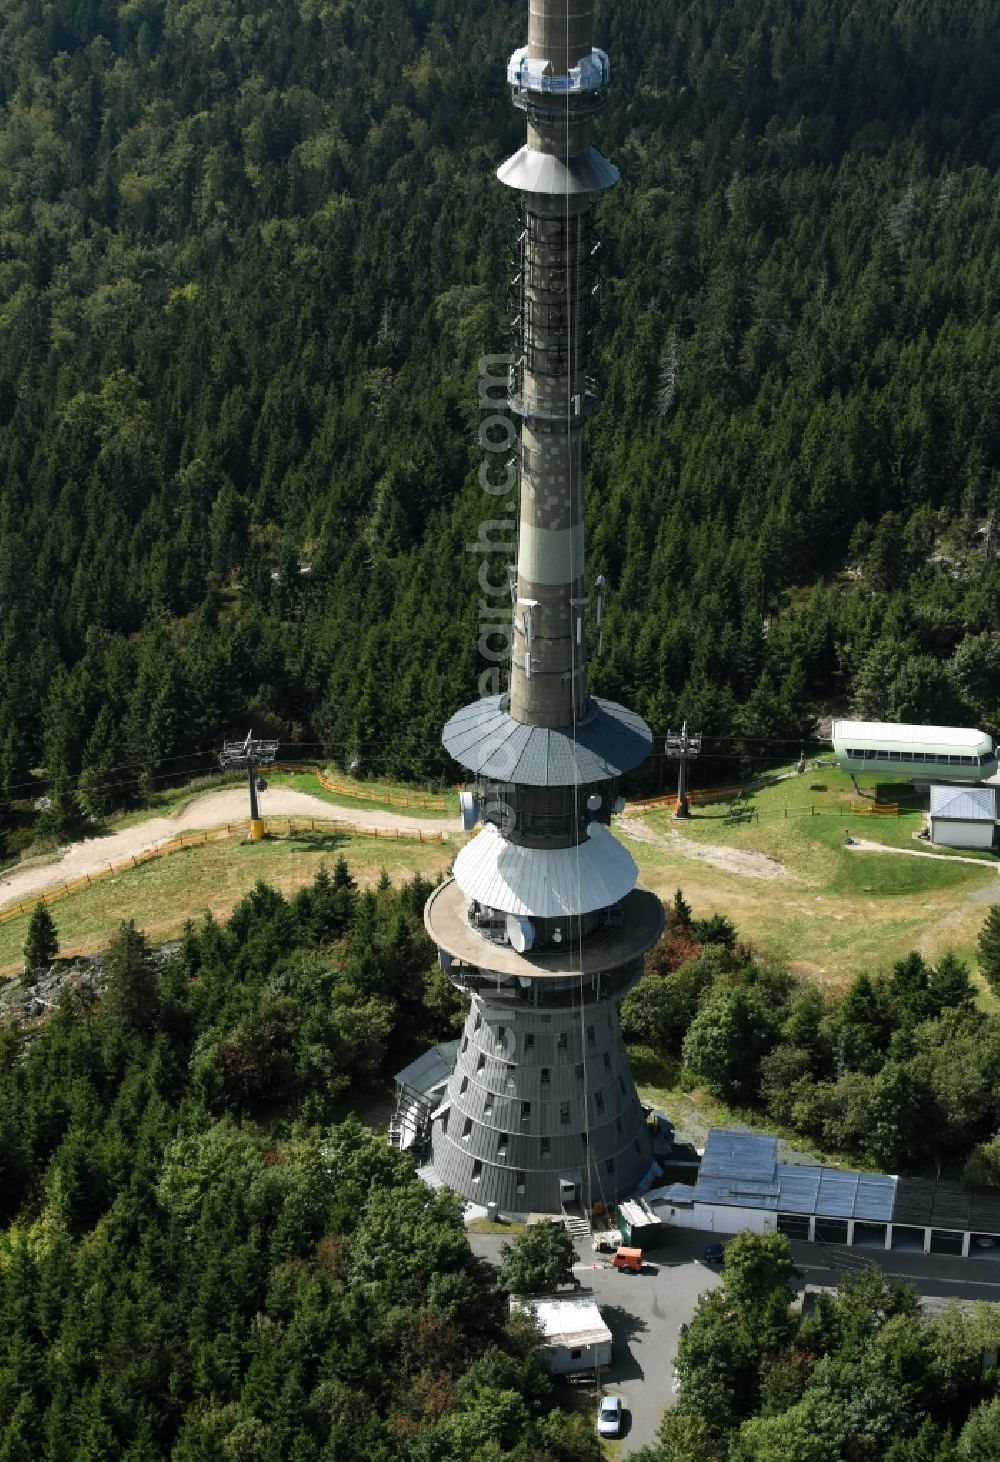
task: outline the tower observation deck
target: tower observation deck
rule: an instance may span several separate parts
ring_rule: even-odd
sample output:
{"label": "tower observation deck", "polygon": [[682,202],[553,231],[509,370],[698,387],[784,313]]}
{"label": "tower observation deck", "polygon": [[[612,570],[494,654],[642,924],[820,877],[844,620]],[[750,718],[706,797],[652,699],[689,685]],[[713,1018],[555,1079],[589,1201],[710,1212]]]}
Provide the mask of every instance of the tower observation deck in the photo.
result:
{"label": "tower observation deck", "polygon": [[521,212],[515,327],[517,346],[508,405],[520,420],[520,501],[510,694],[484,698],[455,713],[443,731],[444,747],[474,777],[474,794],[466,797],[467,818],[484,826],[456,858],[453,878],[434,891],[425,908],[425,922],[451,980],[471,1001],[454,1069],[431,1121],[432,1164],[438,1177],[468,1199],[512,1211],[558,1212],[568,1206],[613,1205],[638,1187],[652,1164],[651,1142],[622,1044],[616,1003],[641,975],[644,955],[662,932],[660,900],[637,885],[637,866],[609,830],[621,776],[647,757],[652,736],[639,715],[588,693],[586,623],[590,596],[584,560],[584,423],[598,403],[588,372],[594,286],[593,199],[618,180],[618,171],[592,145],[591,130],[611,74],[607,56],[592,45],[592,0],[530,0],[528,45],[515,51],[507,68],[515,104],[526,113],[527,142],[496,174],[518,197]]}

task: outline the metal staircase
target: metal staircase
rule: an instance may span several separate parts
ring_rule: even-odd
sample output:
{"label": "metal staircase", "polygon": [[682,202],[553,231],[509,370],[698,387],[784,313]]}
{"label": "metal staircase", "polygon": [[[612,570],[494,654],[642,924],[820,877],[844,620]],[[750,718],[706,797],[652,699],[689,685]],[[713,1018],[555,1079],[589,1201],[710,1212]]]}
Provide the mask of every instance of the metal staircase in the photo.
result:
{"label": "metal staircase", "polygon": [[426,1096],[404,1086],[398,1089],[396,1108],[389,1124],[389,1138],[391,1145],[402,1151],[407,1150],[421,1151],[430,1140],[431,1113],[436,1097],[432,1103]]}
{"label": "metal staircase", "polygon": [[589,1220],[577,1206],[568,1209],[565,1205],[562,1210],[562,1222],[574,1240],[589,1240],[592,1233],[592,1228]]}

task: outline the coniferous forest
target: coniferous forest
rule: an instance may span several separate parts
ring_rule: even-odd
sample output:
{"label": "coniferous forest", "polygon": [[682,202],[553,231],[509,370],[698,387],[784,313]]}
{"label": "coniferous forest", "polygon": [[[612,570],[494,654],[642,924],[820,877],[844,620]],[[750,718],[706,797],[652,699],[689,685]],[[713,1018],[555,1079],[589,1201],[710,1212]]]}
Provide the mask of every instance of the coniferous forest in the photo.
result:
{"label": "coniferous forest", "polygon": [[54,1017],[28,1040],[6,1032],[0,1039],[0,1440],[3,1462],[95,1462],[100,1459],[274,1462],[327,1458],[376,1462],[519,1458],[540,1462],[590,1462],[597,1454],[589,1420],[560,1410],[529,1326],[509,1321],[505,1296],[468,1248],[460,1200],[415,1178],[413,1162],[345,1113],[343,1095],[386,1080],[415,1040],[445,1032],[457,998],[436,967],[418,916],[431,887],[424,881],[358,893],[343,860],[288,902],[261,883],[221,926],[208,918],[170,953],[153,952],[132,924],[121,927],[105,960],[106,991],[98,1004],[87,987],[63,998]]}
{"label": "coniferous forest", "polygon": [[[438,730],[481,675],[476,555],[464,549],[497,506],[478,486],[479,356],[507,350],[514,206],[492,171],[520,143],[523,122],[506,95],[504,59],[526,30],[524,4],[194,0],[10,0],[0,23],[0,779],[16,798],[43,767],[57,807],[98,813],[209,763],[224,731],[250,725],[401,778],[448,774]],[[605,401],[590,429],[589,554],[611,589],[595,688],[637,706],[657,731],[685,716],[704,729],[709,776],[794,752],[824,705],[998,727],[1000,526],[999,112],[995,16],[974,1],[681,0],[671,5],[602,4],[596,30],[615,67],[598,141],[624,178],[599,207],[602,272],[593,366]]]}
{"label": "coniferous forest", "polygon": [[[6,804],[48,792],[52,828],[107,811],[213,765],[222,735],[251,726],[302,749],[404,779],[449,776],[439,729],[482,675],[477,536],[498,505],[480,489],[480,357],[508,351],[515,205],[492,174],[524,134],[503,80],[507,54],[526,36],[524,1],[6,0],[0,15],[0,847]],[[623,177],[599,208],[601,280],[593,366],[605,402],[589,430],[588,569],[611,587],[593,687],[637,707],[658,731],[687,717],[705,733],[704,774],[723,778],[795,754],[825,708],[1000,727],[1000,106],[996,17],[978,0],[609,1],[596,18],[614,73],[597,140]],[[68,994],[41,1030],[0,1038],[0,1462],[125,1458],[582,1462],[597,1455],[592,1417],[561,1410],[529,1329],[512,1322],[491,1271],[471,1259],[458,1202],[415,1181],[412,1165],[346,1112],[453,1023],[457,1005],[419,922],[426,884],[359,892],[342,864],[288,901],[261,884],[222,925],[208,919],[167,952],[124,925],[106,957],[104,998]],[[839,1016],[738,949],[725,920],[694,932],[686,974],[663,961],[624,1012],[632,1035],[668,1047],[720,1096],[864,1158],[893,1158],[925,1121],[923,1157],[944,1142],[995,1174],[996,1019],[974,1012],[961,966],[908,959],[881,982],[856,981]],[[998,1418],[975,1324],[918,1325],[911,1296],[861,1280],[801,1323],[789,1316],[780,1254],[761,1279],[704,1306],[677,1358],[688,1402],[665,1427],[657,1455],[683,1462],[973,1461],[995,1455]]]}

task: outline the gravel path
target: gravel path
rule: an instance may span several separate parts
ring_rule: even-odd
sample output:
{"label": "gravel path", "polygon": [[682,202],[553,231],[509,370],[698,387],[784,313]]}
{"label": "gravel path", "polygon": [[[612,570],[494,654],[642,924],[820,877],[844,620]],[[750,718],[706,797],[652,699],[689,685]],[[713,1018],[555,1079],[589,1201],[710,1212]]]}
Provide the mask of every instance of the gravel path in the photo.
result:
{"label": "gravel path", "polygon": [[849,843],[845,841],[845,847],[849,850],[868,851],[899,854],[933,859],[937,861],[952,861],[975,867],[979,866],[987,870],[993,867],[1000,873],[1000,865],[993,865],[984,860],[967,858],[958,854],[951,855],[936,853],[921,849],[900,848],[852,836]]}
{"label": "gravel path", "polygon": [[683,857],[707,863],[724,871],[744,877],[765,880],[795,881],[794,876],[786,866],[778,860],[760,852],[730,848],[723,845],[704,844],[691,841],[672,828],[665,835],[651,828],[637,818],[626,815],[619,818],[617,824],[623,834],[635,841],[657,846]]}
{"label": "gravel path", "polygon": [[[66,846],[53,860],[7,871],[0,881],[0,907],[92,873],[96,873],[133,856],[153,850],[184,832],[248,822],[247,789],[240,787],[214,792],[195,798],[172,816],[159,816],[111,834],[89,838]],[[410,817],[400,813],[337,805],[288,787],[272,786],[261,798],[262,817],[298,817],[340,821],[372,830],[435,833],[458,831],[458,821]]]}

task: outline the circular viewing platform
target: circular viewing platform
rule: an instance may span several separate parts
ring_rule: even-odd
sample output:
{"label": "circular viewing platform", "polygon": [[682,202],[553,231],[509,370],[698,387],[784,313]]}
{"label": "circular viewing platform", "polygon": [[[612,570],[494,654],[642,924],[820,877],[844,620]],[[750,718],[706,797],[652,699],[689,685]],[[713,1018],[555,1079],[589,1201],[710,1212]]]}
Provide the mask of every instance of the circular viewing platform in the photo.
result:
{"label": "circular viewing platform", "polygon": [[636,887],[620,902],[621,919],[608,923],[587,936],[585,943],[563,949],[546,949],[518,954],[512,947],[490,941],[472,929],[468,919],[469,901],[453,878],[436,889],[425,904],[424,922],[431,939],[457,962],[493,974],[527,980],[607,973],[640,957],[655,944],[663,931],[664,917],[661,901],[650,891]]}

